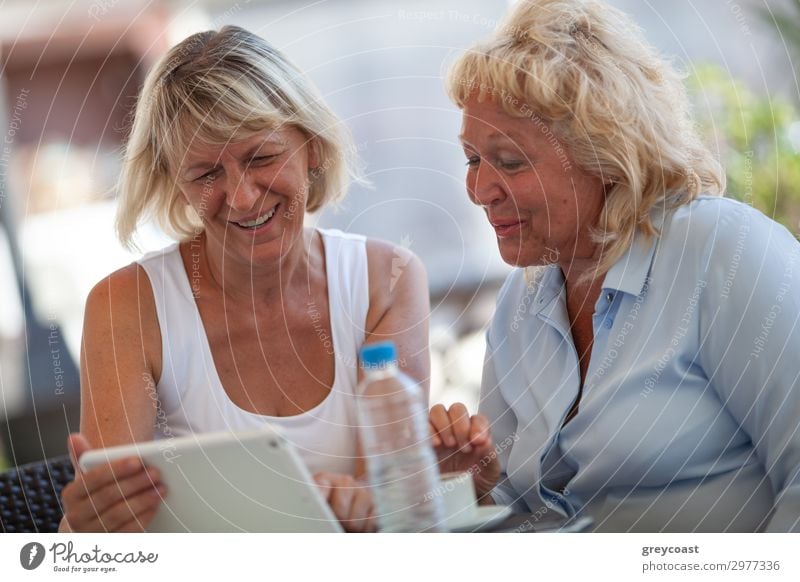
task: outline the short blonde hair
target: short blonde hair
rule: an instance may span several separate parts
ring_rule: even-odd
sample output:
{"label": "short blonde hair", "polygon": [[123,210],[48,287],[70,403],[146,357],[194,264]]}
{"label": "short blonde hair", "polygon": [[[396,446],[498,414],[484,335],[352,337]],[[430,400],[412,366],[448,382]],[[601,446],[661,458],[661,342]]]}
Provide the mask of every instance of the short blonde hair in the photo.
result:
{"label": "short blonde hair", "polygon": [[322,99],[310,80],[282,54],[258,36],[236,26],[226,26],[218,31],[207,31],[192,35],[170,50],[148,74],[138,100],[119,183],[119,203],[117,215],[117,234],[128,248],[135,247],[133,236],[138,225],[146,217],[155,219],[161,228],[182,240],[201,232],[202,224],[198,215],[183,199],[173,177],[180,161],[193,141],[212,144],[223,144],[271,128],[290,126],[301,130],[317,149],[321,166],[311,171],[306,211],[311,212],[344,195],[351,179],[360,180],[358,161],[350,134]]}
{"label": "short blonde hair", "polygon": [[656,207],[674,208],[694,200],[700,193],[721,194],[724,189],[724,177],[718,162],[701,142],[691,120],[688,99],[680,74],[646,42],[641,31],[627,15],[597,0],[520,0],[490,38],[461,55],[450,69],[446,86],[451,99],[460,107],[476,93],[479,99],[495,98],[509,115],[543,121],[564,144],[576,164],[608,185],[604,208],[593,235],[605,250],[594,276],[604,273],[628,250],[637,229],[649,237],[659,235],[649,212]]}

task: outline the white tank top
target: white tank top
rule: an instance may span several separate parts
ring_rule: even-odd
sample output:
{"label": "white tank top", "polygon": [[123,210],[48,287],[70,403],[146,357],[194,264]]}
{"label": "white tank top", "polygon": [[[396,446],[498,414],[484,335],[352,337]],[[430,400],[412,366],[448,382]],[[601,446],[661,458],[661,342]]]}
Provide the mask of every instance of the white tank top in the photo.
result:
{"label": "white tank top", "polygon": [[335,358],[335,373],[333,386],[327,397],[314,408],[296,416],[277,417],[252,413],[244,410],[231,401],[224,389],[217,373],[208,341],[177,243],[165,249],[147,255],[138,261],[149,277],[153,291],[162,340],[162,372],[157,387],[156,438],[170,438],[195,433],[248,430],[269,424],[280,430],[296,447],[312,474],[321,471],[354,474],[357,451],[357,432],[355,390],[357,379],[357,354],[365,339],[365,325],[369,302],[368,270],[365,237],[334,230],[320,230],[325,251],[330,319],[332,338],[320,330],[320,340],[330,346]]}

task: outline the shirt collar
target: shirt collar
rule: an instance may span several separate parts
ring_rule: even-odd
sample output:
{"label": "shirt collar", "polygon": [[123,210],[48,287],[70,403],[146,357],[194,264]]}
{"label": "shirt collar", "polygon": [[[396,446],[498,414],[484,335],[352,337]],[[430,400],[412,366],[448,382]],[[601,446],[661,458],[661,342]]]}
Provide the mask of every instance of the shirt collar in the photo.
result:
{"label": "shirt collar", "polygon": [[606,274],[603,284],[603,289],[620,291],[637,297],[643,292],[655,253],[658,239],[654,237],[648,237],[637,229],[632,243],[628,249]]}
{"label": "shirt collar", "polygon": [[[605,275],[602,289],[620,291],[638,297],[644,290],[656,251],[658,237],[648,237],[637,229],[632,243],[628,249]],[[548,308],[555,309],[554,300],[562,293],[564,285],[564,276],[557,264],[528,269],[525,276],[526,282],[533,299],[529,311],[533,316]],[[653,213],[653,223],[656,228],[664,228],[664,216],[659,213]]]}
{"label": "shirt collar", "polygon": [[546,308],[552,305],[555,298],[559,297],[564,287],[564,281],[563,274],[559,266],[551,264],[543,267],[528,268],[526,272],[526,281],[529,291],[532,296],[532,300],[529,311],[532,315],[537,315]]}

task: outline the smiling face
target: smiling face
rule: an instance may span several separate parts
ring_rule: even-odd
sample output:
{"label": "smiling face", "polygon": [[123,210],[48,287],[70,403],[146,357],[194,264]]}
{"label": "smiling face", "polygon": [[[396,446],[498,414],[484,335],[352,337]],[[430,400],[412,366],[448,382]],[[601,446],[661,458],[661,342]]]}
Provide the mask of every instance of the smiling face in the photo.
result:
{"label": "smiling face", "polygon": [[549,127],[535,117],[512,117],[490,98],[480,103],[474,96],[465,102],[461,138],[468,164],[466,183],[470,201],[482,207],[495,231],[501,256],[505,262],[519,267],[543,265],[556,262],[565,266],[576,260],[595,257],[596,247],[590,236],[590,228],[596,224],[604,203],[603,181],[578,168]]}
{"label": "smiling face", "polygon": [[255,266],[280,261],[301,237],[309,183],[309,170],[318,166],[316,147],[296,128],[285,127],[274,130],[265,130],[242,140],[224,145],[196,145],[190,148],[176,172],[177,182],[186,200],[202,219],[208,245],[223,249],[226,257]]}

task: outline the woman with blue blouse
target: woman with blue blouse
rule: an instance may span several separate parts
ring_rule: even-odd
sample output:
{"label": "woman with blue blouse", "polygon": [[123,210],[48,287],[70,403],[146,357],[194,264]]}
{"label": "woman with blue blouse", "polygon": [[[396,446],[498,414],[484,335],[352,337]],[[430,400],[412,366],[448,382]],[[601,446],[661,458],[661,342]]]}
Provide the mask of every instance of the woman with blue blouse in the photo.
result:
{"label": "woman with blue blouse", "polygon": [[463,405],[431,409],[431,424],[442,470],[472,470],[482,503],[508,504],[518,511],[592,517],[596,531],[800,531],[800,246],[792,233],[749,206],[723,197],[724,179],[719,166],[694,132],[684,88],[676,71],[649,46],[628,16],[600,2],[576,0],[521,0],[495,34],[460,57],[451,70],[447,89],[464,114],[461,138],[467,160],[467,191],[494,228],[502,259],[516,267],[499,294],[496,313],[487,334],[487,350],[479,414],[471,418]]}

